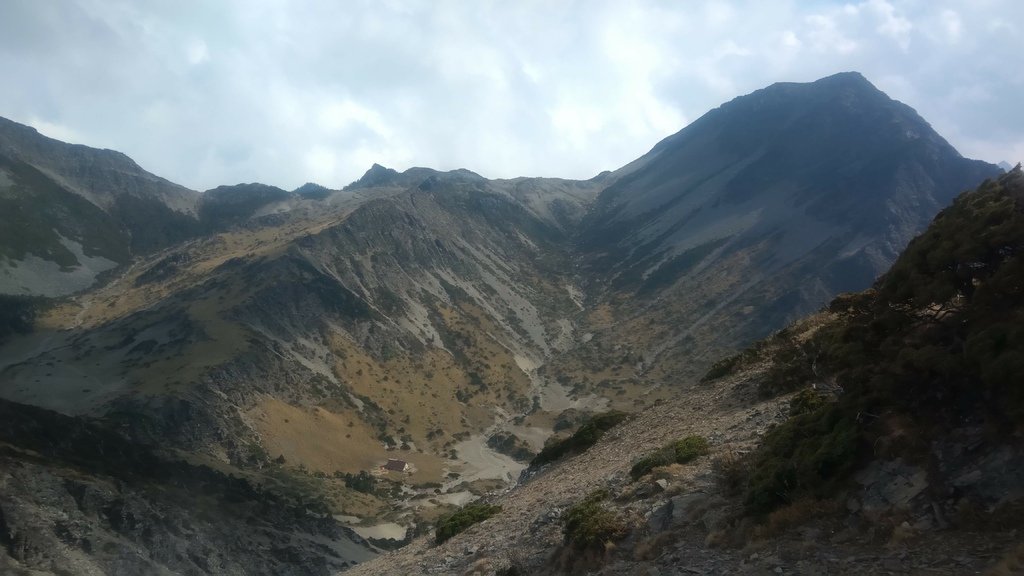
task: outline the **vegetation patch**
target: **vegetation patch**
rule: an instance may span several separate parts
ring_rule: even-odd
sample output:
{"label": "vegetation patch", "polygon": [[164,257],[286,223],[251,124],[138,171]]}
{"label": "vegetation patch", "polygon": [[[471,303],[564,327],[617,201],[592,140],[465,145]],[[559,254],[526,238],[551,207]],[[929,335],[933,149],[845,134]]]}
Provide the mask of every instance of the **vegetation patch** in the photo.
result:
{"label": "vegetation patch", "polygon": [[343,478],[345,486],[356,491],[368,494],[374,494],[376,486],[376,478],[364,470],[354,475],[350,473],[344,473]]}
{"label": "vegetation patch", "polygon": [[528,445],[514,434],[507,432],[497,432],[487,439],[487,445],[499,453],[504,454],[516,460],[525,462],[531,460],[535,455]]}
{"label": "vegetation patch", "polygon": [[472,503],[461,508],[452,514],[439,519],[436,525],[435,538],[437,544],[441,544],[475,524],[488,519],[502,511],[501,506],[478,503]]}
{"label": "vegetation patch", "polygon": [[644,457],[634,464],[630,472],[631,477],[636,480],[645,475],[654,468],[675,463],[684,464],[689,463],[700,456],[708,454],[709,448],[707,440],[703,437],[694,435],[670,443],[651,454]]}
{"label": "vegetation patch", "polygon": [[564,526],[563,532],[566,544],[577,550],[604,550],[607,545],[624,537],[628,533],[627,525],[619,515],[602,503],[608,499],[609,493],[604,490],[599,490],[590,494],[580,502],[571,507],[563,514]]}
{"label": "vegetation patch", "polygon": [[789,420],[766,434],[763,443],[741,466],[745,479],[732,478],[729,483],[743,487],[746,512],[763,518],[774,510],[804,499],[825,498],[838,489],[869,455],[927,457],[927,442],[920,441],[965,422],[982,422],[992,435],[1003,440],[1021,431],[1024,420],[1024,390],[1019,381],[1024,369],[1024,176],[1019,167],[995,181],[987,181],[975,191],[963,194],[933,220],[931,227],[911,243],[889,271],[868,291],[838,296],[827,308],[827,321],[814,332],[798,337],[785,330],[761,344],[772,363],[760,391],[773,395],[824,382],[843,391],[834,402],[810,389],[799,393],[791,400]]}
{"label": "vegetation patch", "polygon": [[712,365],[699,381],[702,383],[708,383],[725,377],[735,373],[740,365],[744,357],[744,353],[739,353],[721,359],[712,364]]}
{"label": "vegetation patch", "polygon": [[582,453],[592,446],[610,429],[622,422],[629,416],[625,413],[615,410],[594,415],[588,420],[573,434],[567,438],[547,444],[531,462],[530,467],[535,468],[571,455]]}
{"label": "vegetation patch", "polygon": [[808,388],[801,391],[790,400],[790,416],[796,416],[813,412],[826,405],[829,402],[825,396],[813,389]]}
{"label": "vegetation patch", "polygon": [[762,515],[807,495],[826,497],[856,467],[859,443],[859,435],[855,417],[850,417],[836,404],[829,404],[810,412],[794,416],[768,433],[756,452],[750,469],[744,500],[745,511],[754,515]]}

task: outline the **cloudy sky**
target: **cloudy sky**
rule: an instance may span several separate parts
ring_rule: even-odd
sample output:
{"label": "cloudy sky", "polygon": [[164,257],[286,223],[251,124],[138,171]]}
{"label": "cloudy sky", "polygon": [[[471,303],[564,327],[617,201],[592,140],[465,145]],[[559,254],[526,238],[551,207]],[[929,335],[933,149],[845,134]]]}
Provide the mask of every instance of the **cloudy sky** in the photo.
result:
{"label": "cloudy sky", "polygon": [[1022,0],[715,1],[539,0],[359,0],[308,2],[297,0],[1,0],[0,5],[0,114],[63,140],[124,151],[150,171],[200,191],[220,184],[259,181],[291,189],[309,180],[337,188],[357,178],[375,161],[390,167],[468,168],[492,178],[528,175],[585,178],[621,166],[720,103],[777,81],[808,81],[840,71],[858,70],[890,95],[913,106],[965,155],[992,161],[1024,159],[1024,8]]}

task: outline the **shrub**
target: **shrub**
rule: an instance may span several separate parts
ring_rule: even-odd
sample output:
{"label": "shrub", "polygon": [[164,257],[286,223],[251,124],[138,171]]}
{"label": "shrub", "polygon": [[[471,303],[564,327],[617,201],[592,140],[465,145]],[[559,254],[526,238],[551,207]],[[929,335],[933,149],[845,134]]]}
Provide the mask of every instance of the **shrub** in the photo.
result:
{"label": "shrub", "polygon": [[348,473],[344,473],[344,482],[345,486],[354,490],[365,493],[370,494],[374,492],[376,485],[376,479],[366,471],[361,471],[355,475]]}
{"label": "shrub", "polygon": [[758,391],[764,397],[770,397],[794,391],[805,385],[815,377],[812,367],[813,355],[809,344],[798,342],[787,334],[781,332],[773,338],[777,347],[771,354],[772,362],[763,380],[758,384]]}
{"label": "shrub", "polygon": [[724,377],[733,373],[739,364],[742,358],[742,354],[735,354],[733,355],[716,361],[708,370],[700,380],[701,383],[707,383]]}
{"label": "shrub", "polygon": [[593,445],[610,429],[626,419],[628,414],[614,410],[593,416],[587,421],[570,437],[546,445],[536,457],[530,463],[530,468],[535,468],[547,463],[555,461],[567,456],[583,452]]}
{"label": "shrub", "polygon": [[750,476],[751,459],[749,454],[742,454],[730,449],[718,456],[712,463],[712,468],[715,474],[718,485],[725,494],[731,496],[738,496],[744,492]]}
{"label": "shrub", "polygon": [[508,432],[497,432],[487,439],[487,445],[491,448],[500,453],[508,456],[518,461],[530,461],[536,454],[519,438],[513,434]]}
{"label": "shrub", "polygon": [[602,504],[608,497],[607,491],[600,490],[590,494],[583,500],[573,506],[564,513],[563,518],[565,525],[563,531],[565,543],[577,550],[603,550],[608,543],[613,542],[625,536],[627,532],[626,524],[615,512],[609,509]]}
{"label": "shrub", "polygon": [[441,518],[437,521],[435,538],[437,544],[441,544],[475,524],[484,521],[498,513],[503,509],[499,506],[480,503],[473,503],[465,506],[450,515]]}
{"label": "shrub", "polygon": [[855,421],[835,404],[828,404],[811,412],[794,416],[768,433],[752,458],[749,481],[744,501],[747,512],[759,516],[769,513],[781,505],[791,503],[801,496],[827,496],[846,475],[855,468],[860,436]]}
{"label": "shrub", "polygon": [[823,395],[812,389],[808,388],[803,390],[794,396],[790,402],[790,416],[797,416],[803,414],[810,413],[825,405],[827,401]]}
{"label": "shrub", "polygon": [[670,443],[651,454],[642,458],[634,464],[630,472],[631,477],[636,480],[643,476],[656,467],[669,465],[674,463],[685,464],[709,452],[707,440],[700,436],[690,436]]}

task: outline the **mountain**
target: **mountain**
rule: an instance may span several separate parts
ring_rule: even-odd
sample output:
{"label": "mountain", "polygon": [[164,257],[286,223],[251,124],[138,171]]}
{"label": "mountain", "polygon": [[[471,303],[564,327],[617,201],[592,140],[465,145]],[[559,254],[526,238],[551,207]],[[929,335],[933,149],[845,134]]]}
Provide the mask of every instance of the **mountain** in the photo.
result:
{"label": "mountain", "polygon": [[[405,456],[419,465],[418,481],[437,482],[451,454],[484,450],[482,432],[498,419],[529,412],[536,401],[556,412],[575,402],[558,396],[555,384],[543,391],[531,368],[572,340],[571,316],[576,310],[567,252],[569,228],[597,193],[597,185],[553,179],[486,180],[481,177],[416,169],[418,184],[409,188],[388,185],[351,190],[322,203],[312,219],[305,209],[290,210],[187,243],[136,262],[113,283],[50,311],[39,324],[72,329],[42,329],[4,349],[2,390],[7,398],[73,414],[105,416],[134,437],[216,455],[238,464],[248,463],[255,445],[263,455],[261,463],[278,456],[328,474],[369,470],[394,447],[417,447]],[[462,476],[509,480],[522,466],[507,458],[502,469],[476,466]],[[532,436],[537,449],[549,416],[538,414],[539,423],[521,422],[520,434]]]}
{"label": "mountain", "polygon": [[[3,303],[0,351],[0,398],[48,410],[43,419],[67,418],[109,431],[166,459],[196,462],[261,486],[288,486],[319,513],[337,517],[383,548],[430,529],[436,518],[464,502],[510,485],[553,433],[564,434],[591,414],[613,408],[640,413],[707,395],[696,380],[715,359],[784,326],[794,315],[815,309],[842,290],[866,288],[953,195],[999,169],[962,158],[907,107],[887,98],[858,75],[845,74],[808,84],[780,84],[724,104],[626,167],[587,181],[540,178],[491,180],[468,170],[391,169],[376,165],[342,191],[307,185],[291,192],[260,184],[226,185],[195,196],[182,238],[150,251],[132,250],[127,234],[111,234],[111,246],[122,246],[121,265],[94,287],[59,301]],[[68,222],[64,206],[78,198],[105,219],[95,229],[124,230],[110,213],[47,175],[51,188],[27,186],[12,176],[6,189],[22,195],[47,222]],[[736,433],[755,435],[774,419],[757,416],[757,432],[742,424]],[[740,422],[724,412],[716,422],[730,426]],[[390,459],[407,473],[381,470]],[[676,429],[644,419],[650,430]],[[161,193],[150,191],[146,197],[163,206]],[[85,471],[105,478],[106,467]],[[589,475],[578,486],[597,485]]]}
{"label": "mountain", "polygon": [[994,165],[964,158],[909,107],[889,98],[858,73],[843,73],[805,84],[779,83],[724,104],[656,145],[649,153],[613,173],[614,182],[603,191],[584,222],[579,237],[582,262],[591,291],[623,303],[619,332],[644,335],[630,344],[642,354],[647,364],[663,362],[666,373],[698,375],[721,349],[752,341],[819,307],[837,293],[864,287],[890,266],[898,253],[954,195],[1000,172]]}
{"label": "mountain", "polygon": [[135,255],[146,254],[187,238],[197,231],[196,213],[199,194],[148,173],[126,156],[118,152],[68,144],[41,135],[34,129],[0,117],[0,293],[55,296],[67,294],[89,287],[100,273],[126,263]]}
{"label": "mountain", "polygon": [[254,183],[219,187],[201,194],[148,173],[122,153],[60,142],[42,135],[34,129],[0,117],[0,294],[19,295],[65,296],[91,287],[100,275],[130,261],[191,238],[215,232],[271,212],[292,210],[304,198],[327,199],[333,191],[310,184],[293,194],[267,185]]}
{"label": "mountain", "polygon": [[199,205],[199,218],[209,230],[213,230],[246,221],[257,215],[277,210],[288,210],[288,201],[298,196],[278,188],[258,183],[250,183],[231,186],[221,186],[203,193]]}
{"label": "mountain", "polygon": [[[101,423],[143,445],[169,447],[267,482],[282,474],[288,484],[305,486],[306,498],[322,498],[333,515],[373,519],[388,515],[402,524],[394,538],[401,541],[406,527],[426,522],[451,504],[423,500],[409,509],[388,504],[407,489],[426,495],[444,485],[454,500],[475,496],[514,479],[524,465],[487,447],[489,427],[508,427],[537,451],[558,412],[587,402],[570,399],[557,383],[543,389],[532,368],[573,340],[571,316],[577,309],[567,253],[569,229],[599,190],[594,184],[552,179],[489,180],[430,170],[411,188],[389,185],[343,191],[317,204],[248,220],[243,224],[138,260],[113,282],[43,313],[34,333],[4,346],[0,382],[5,397]],[[409,476],[397,474],[378,480],[379,490],[367,496],[347,484],[346,476],[374,473],[387,458],[400,458],[415,466]]]}
{"label": "mountain", "polygon": [[582,450],[535,471],[508,492],[485,498],[488,513],[465,520],[443,542],[425,538],[351,570],[354,576],[412,573],[563,574],[781,574],[1014,574],[1020,567],[1020,511],[1024,503],[1024,452],[1020,440],[1024,402],[1019,375],[1024,368],[1024,282],[1024,173],[1018,168],[957,197],[869,289],[836,297],[828,306],[715,366],[701,385],[624,420]]}

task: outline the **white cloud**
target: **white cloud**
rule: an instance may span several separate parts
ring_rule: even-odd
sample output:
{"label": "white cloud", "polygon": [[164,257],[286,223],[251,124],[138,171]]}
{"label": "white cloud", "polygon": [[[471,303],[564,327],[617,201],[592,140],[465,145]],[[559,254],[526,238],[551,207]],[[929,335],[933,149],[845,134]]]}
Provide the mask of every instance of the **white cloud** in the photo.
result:
{"label": "white cloud", "polygon": [[853,53],[858,47],[858,43],[845,35],[833,17],[819,14],[813,14],[806,17],[805,21],[809,29],[808,34],[813,50],[824,53],[834,52],[843,55]]}
{"label": "white cloud", "polygon": [[30,117],[26,123],[37,130],[38,132],[51,138],[71,143],[84,143],[80,135],[75,131],[67,126],[43,120],[36,117]]}
{"label": "white cloud", "polygon": [[330,132],[338,132],[355,125],[367,128],[375,135],[384,138],[389,138],[392,132],[378,112],[349,99],[331,101],[320,107],[318,118],[319,127]]}
{"label": "white cloud", "polygon": [[186,61],[193,66],[201,64],[209,59],[209,52],[206,43],[200,39],[194,39],[187,42],[185,48]]}
{"label": "white cloud", "polygon": [[956,12],[952,10],[946,9],[941,12],[942,25],[947,39],[954,43],[960,40],[962,28],[962,21]]}
{"label": "white cloud", "polygon": [[788,30],[782,33],[781,42],[784,47],[791,49],[799,49],[802,45],[802,43],[794,32],[790,30]]}
{"label": "white cloud", "polygon": [[904,17],[898,14],[896,8],[890,3],[885,0],[867,0],[866,5],[874,14],[879,21],[876,29],[880,33],[889,37],[897,43],[904,52],[908,49],[911,39],[912,23]]}
{"label": "white cloud", "polygon": [[1024,3],[1017,0],[968,1],[852,0],[846,4],[696,0],[689,2],[589,0],[503,2],[409,1],[320,3],[177,0],[172,3],[136,3],[125,0],[64,0],[59,9],[50,3],[10,0],[0,21],[0,73],[14,89],[0,91],[0,115],[27,122],[54,137],[122,150],[153,172],[200,190],[229,182],[262,181],[289,189],[311,179],[336,187],[354,180],[375,161],[401,170],[414,164],[446,169],[466,166],[487,176],[546,175],[585,177],[626,164],[690,120],[736,96],[778,81],[807,81],[843,70],[857,70],[915,108],[965,153],[995,154],[1024,142],[1022,58],[1024,35],[1014,33],[1024,18]]}

